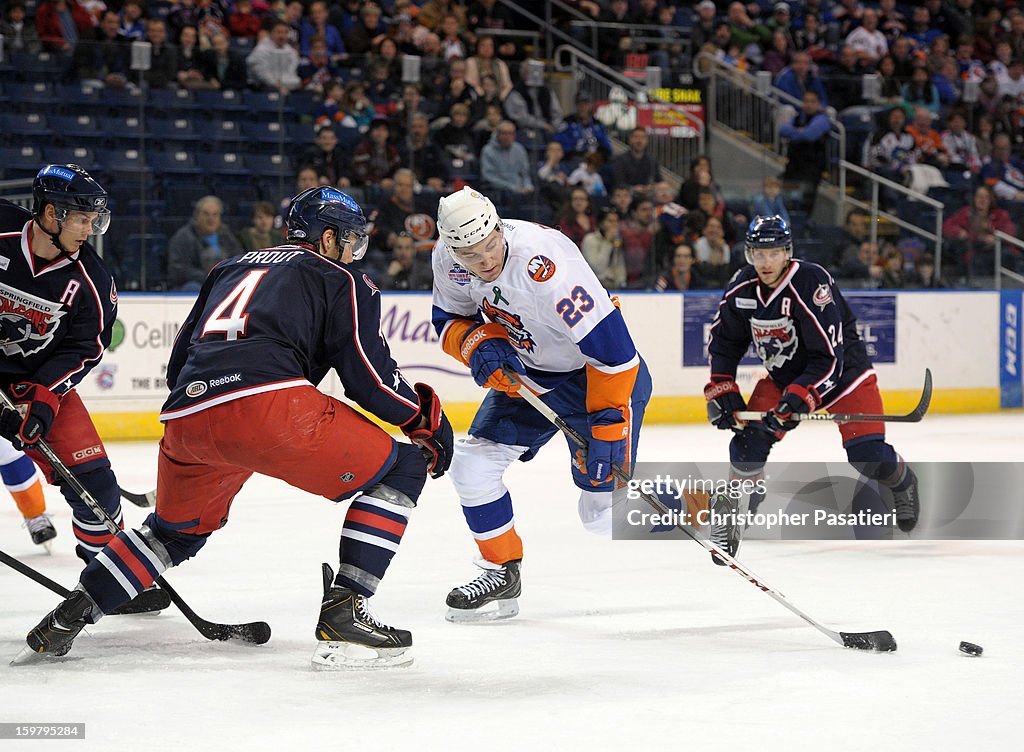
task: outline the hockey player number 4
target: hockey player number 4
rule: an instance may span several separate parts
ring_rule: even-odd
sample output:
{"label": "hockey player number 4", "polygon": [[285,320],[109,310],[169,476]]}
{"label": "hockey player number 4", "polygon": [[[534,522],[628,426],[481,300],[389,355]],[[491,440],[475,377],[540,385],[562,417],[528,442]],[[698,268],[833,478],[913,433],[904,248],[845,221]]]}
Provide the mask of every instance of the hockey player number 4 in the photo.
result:
{"label": "hockey player number 4", "polygon": [[205,338],[207,334],[216,333],[223,333],[228,342],[235,340],[240,336],[244,336],[247,324],[248,314],[245,309],[260,282],[268,270],[253,270],[244,277],[214,310],[204,323],[201,338]]}

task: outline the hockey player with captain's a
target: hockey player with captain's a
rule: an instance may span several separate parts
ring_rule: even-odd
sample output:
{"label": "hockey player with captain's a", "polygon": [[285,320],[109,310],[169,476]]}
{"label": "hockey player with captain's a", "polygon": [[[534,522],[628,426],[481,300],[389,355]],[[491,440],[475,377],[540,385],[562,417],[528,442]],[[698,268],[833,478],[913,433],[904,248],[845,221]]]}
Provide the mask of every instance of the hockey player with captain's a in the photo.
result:
{"label": "hockey player with captain's a", "polygon": [[[101,359],[110,342],[117,309],[117,293],[112,276],[89,241],[90,236],[105,234],[111,221],[106,190],[86,171],[75,164],[43,166],[32,182],[32,212],[0,199],[0,389],[4,389],[18,408],[0,410],[0,433],[16,449],[23,449],[51,483],[56,483],[73,511],[72,523],[77,555],[88,563],[113,536],[66,482],[59,480],[46,459],[33,446],[44,437],[56,454],[116,522],[121,520],[120,493],[107,453],[76,388]],[[133,603],[129,610],[151,610],[168,605],[166,594],[150,590]],[[54,531],[47,518],[37,519],[41,540]]]}
{"label": "hockey player with captain's a", "polygon": [[[884,410],[872,362],[857,331],[855,317],[831,275],[819,265],[793,257],[793,238],[789,226],[780,216],[756,217],[750,223],[745,240],[746,266],[737,271],[727,286],[711,326],[709,349],[711,376],[705,391],[709,421],[718,428],[735,432],[730,443],[731,473],[735,479],[758,479],[774,445],[800,423],[793,415],[824,410],[831,413],[883,414]],[[920,513],[916,475],[885,438],[885,422],[852,421],[838,425],[848,460],[861,474],[891,489],[898,528],[907,533],[913,529]],[[756,384],[749,401],[745,401],[736,382],[737,367],[752,343],[769,374]],[[711,528],[712,540],[734,556],[739,546],[739,527],[723,523]],[[728,520],[737,503],[721,494],[712,501],[719,520]],[[741,423],[733,413],[748,410],[767,412],[762,422]],[[752,512],[761,499],[754,495],[750,500]]]}
{"label": "hockey player with captain's a", "polygon": [[[312,663],[319,668],[374,668],[410,664],[411,633],[380,622],[368,606],[399,546],[428,474],[439,478],[450,464],[453,436],[435,392],[427,384],[410,385],[399,370],[380,331],[380,293],[372,281],[349,265],[367,250],[366,220],[361,209],[351,198],[332,187],[314,187],[294,198],[288,217],[288,243],[227,259],[212,269],[175,342],[166,371],[170,394],[161,412],[164,431],[159,453],[156,509],[139,528],[120,532],[86,567],[74,592],[27,635],[30,651],[60,656],[69,651],[78,632],[118,607],[168,569],[197,554],[212,534],[226,524],[234,497],[254,471],[279,478],[294,487],[338,502],[351,500],[340,535],[340,566],[336,576],[325,564],[324,599],[315,631],[317,644]],[[314,387],[333,369],[341,379],[346,396],[383,421],[400,427],[412,443],[397,442],[365,416]]]}
{"label": "hockey player with captain's a", "polygon": [[[438,215],[439,240],[433,249],[433,322],[446,352],[468,367],[476,383],[489,389],[474,418],[467,438],[456,442],[450,475],[481,557],[476,562],[483,572],[470,583],[453,589],[447,599],[450,621],[470,621],[510,617],[517,614],[523,544],[515,529],[512,497],[502,478],[512,461],[529,461],[558,430],[516,393],[521,388],[530,389],[590,442],[586,454],[570,443],[572,480],[579,489],[578,512],[585,528],[596,533],[610,533],[612,505],[621,492],[611,474],[612,464],[631,470],[643,416],[651,391],[650,376],[619,311],[573,242],[557,230],[527,221],[499,218],[492,201],[469,186],[440,200]],[[515,371],[514,379],[505,374],[505,366]]]}

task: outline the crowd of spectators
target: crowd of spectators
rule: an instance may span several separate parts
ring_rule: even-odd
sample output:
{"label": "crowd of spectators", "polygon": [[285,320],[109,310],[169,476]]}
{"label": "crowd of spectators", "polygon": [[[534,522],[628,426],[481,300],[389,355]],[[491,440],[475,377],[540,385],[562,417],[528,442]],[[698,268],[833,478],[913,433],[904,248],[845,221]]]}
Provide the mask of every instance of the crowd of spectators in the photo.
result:
{"label": "crowd of spectators", "polygon": [[[748,218],[765,212],[811,214],[824,163],[829,117],[864,109],[874,124],[858,156],[872,171],[917,188],[945,190],[957,212],[947,215],[944,275],[980,273],[991,267],[993,232],[1016,230],[1024,200],[1024,14],[1015,4],[970,0],[926,0],[916,3],[805,0],[793,2],[675,2],[663,0],[571,0],[568,4],[606,24],[600,55],[617,67],[638,52],[667,69],[686,63],[682,50],[703,51],[747,71],[770,71],[776,87],[802,103],[781,131],[790,158],[785,172],[742,206],[727,200],[706,156],[695,159],[678,191],[665,181],[643,127],[611,132],[615,124],[595,116],[595,101],[582,89],[565,109],[522,37],[502,33],[531,26],[495,0],[383,0],[379,5],[368,0],[161,0],[40,0],[34,7],[21,0],[6,0],[1,31],[8,51],[47,51],[65,63],[68,79],[119,89],[142,83],[130,67],[132,39],[152,42],[152,64],[143,76],[149,88],[311,91],[317,98],[313,141],[295,145],[298,184],[313,181],[344,186],[367,204],[375,226],[374,249],[365,262],[376,274],[396,274],[395,289],[414,289],[428,280],[407,257],[410,243],[416,259],[437,235],[432,216],[438,196],[469,183],[489,192],[502,211],[555,224],[575,241],[608,287],[631,289],[693,289],[720,287],[743,257],[737,251]],[[832,270],[876,286],[909,281],[924,257],[895,240],[872,250],[853,243],[836,253]],[[281,207],[263,207],[247,238],[266,238],[268,217],[279,227]],[[173,263],[184,236],[171,238],[171,287],[191,284]],[[661,28],[659,43],[634,41],[626,27]],[[203,231],[200,213],[189,223],[192,243],[218,234]],[[418,74],[405,71],[404,55],[417,56]],[[615,155],[610,134],[627,146]],[[899,211],[895,197],[885,195],[888,210]]]}

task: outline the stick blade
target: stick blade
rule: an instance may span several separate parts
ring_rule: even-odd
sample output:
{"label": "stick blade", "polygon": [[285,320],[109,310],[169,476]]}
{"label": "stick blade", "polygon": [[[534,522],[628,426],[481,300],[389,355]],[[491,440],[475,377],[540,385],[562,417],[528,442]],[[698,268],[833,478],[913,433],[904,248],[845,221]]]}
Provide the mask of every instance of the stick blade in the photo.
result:
{"label": "stick blade", "polygon": [[911,416],[917,420],[921,420],[926,413],[929,407],[932,394],[932,376],[930,369],[926,368],[925,375],[925,381],[920,401],[916,408],[912,411]]}
{"label": "stick blade", "polygon": [[135,505],[144,508],[150,508],[155,506],[155,502],[156,494],[154,490],[141,494],[128,491],[119,487],[121,497]]}
{"label": "stick blade", "polygon": [[268,642],[271,636],[271,630],[270,625],[264,622],[255,622],[237,625],[217,624],[207,622],[197,626],[201,634],[208,639],[216,641],[230,641],[235,640],[260,645]]}
{"label": "stick blade", "polygon": [[891,633],[885,630],[879,631],[857,633],[839,632],[844,646],[848,648],[881,652],[893,652],[897,650],[897,644]]}

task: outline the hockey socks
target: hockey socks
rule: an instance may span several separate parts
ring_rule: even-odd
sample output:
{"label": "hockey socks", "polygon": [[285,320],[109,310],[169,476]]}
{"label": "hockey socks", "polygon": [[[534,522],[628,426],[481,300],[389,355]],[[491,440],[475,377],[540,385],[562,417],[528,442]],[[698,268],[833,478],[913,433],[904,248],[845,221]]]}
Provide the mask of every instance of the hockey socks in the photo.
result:
{"label": "hockey socks", "polygon": [[482,504],[470,505],[463,499],[462,508],[466,520],[484,560],[500,563],[516,559],[521,559],[523,555],[523,544],[515,529],[511,495],[506,491],[499,499]]}
{"label": "hockey socks", "polygon": [[172,563],[164,547],[147,528],[138,529],[123,530],[116,536],[112,536],[110,543],[94,556],[82,572],[80,579],[81,584],[103,614],[109,614],[138,595],[152,584]]}
{"label": "hockey socks", "polygon": [[378,484],[366,492],[350,505],[341,533],[340,564],[338,573],[334,580],[335,584],[365,596],[372,596],[376,591],[403,537],[414,503],[407,495],[385,484]]}
{"label": "hockey socks", "polygon": [[18,508],[24,518],[29,519],[42,515],[46,510],[45,500],[38,472],[34,463],[29,457],[22,455],[13,461],[0,467],[0,477],[13,497]]}

